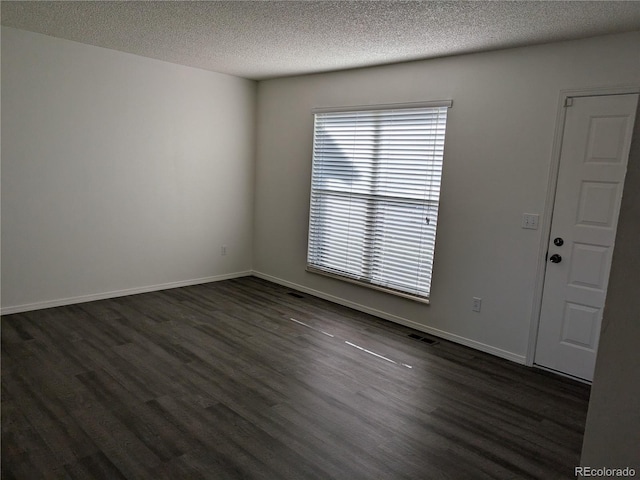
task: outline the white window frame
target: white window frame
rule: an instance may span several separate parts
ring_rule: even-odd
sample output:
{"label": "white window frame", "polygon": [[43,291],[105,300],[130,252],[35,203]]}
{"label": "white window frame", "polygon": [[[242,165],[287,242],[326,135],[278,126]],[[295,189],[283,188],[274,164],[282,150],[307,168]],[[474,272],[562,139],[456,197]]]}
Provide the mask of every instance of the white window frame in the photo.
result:
{"label": "white window frame", "polygon": [[314,117],[313,162],[311,185],[309,231],[306,270],[429,304],[445,139],[447,111],[452,105],[452,100],[404,104],[317,108],[312,110]]}

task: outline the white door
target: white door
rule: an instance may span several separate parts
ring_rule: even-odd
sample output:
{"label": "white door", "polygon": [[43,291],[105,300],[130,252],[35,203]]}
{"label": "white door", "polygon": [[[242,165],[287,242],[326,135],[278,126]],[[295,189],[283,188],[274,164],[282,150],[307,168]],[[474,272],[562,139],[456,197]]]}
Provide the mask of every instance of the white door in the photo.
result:
{"label": "white door", "polygon": [[586,380],[592,380],[619,211],[638,97],[634,94],[570,98],[571,105],[567,107],[549,244],[535,359],[535,364]]}

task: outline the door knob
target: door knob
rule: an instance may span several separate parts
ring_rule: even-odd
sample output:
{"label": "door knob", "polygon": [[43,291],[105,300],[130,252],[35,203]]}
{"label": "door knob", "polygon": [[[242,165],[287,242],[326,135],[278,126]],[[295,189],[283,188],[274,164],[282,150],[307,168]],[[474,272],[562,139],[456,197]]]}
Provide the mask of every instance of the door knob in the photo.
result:
{"label": "door knob", "polygon": [[562,261],[562,257],[561,256],[557,254],[553,254],[550,258],[549,260],[553,263],[559,263]]}
{"label": "door knob", "polygon": [[558,237],[554,239],[553,242],[555,246],[562,246],[564,244],[564,240],[560,237]]}

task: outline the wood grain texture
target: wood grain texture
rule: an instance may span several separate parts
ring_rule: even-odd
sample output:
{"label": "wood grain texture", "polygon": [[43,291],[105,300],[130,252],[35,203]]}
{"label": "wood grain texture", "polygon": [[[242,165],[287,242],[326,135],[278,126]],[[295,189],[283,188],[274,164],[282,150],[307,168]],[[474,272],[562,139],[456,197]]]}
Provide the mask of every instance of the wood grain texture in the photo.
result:
{"label": "wood grain texture", "polygon": [[589,387],[441,340],[433,346],[407,336],[416,331],[306,295],[298,299],[283,287],[255,278],[245,278],[6,316],[2,317],[2,479],[323,479],[573,479],[573,467],[578,464],[589,393]]}

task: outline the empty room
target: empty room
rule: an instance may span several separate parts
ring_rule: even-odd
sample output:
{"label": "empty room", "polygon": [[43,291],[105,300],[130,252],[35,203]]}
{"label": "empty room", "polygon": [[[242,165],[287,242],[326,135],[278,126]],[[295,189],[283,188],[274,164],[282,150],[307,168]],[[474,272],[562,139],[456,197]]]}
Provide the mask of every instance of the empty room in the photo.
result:
{"label": "empty room", "polygon": [[508,479],[633,478],[640,475],[640,279],[640,120],[640,1],[275,1],[135,2],[1,1],[1,197],[2,479]]}

